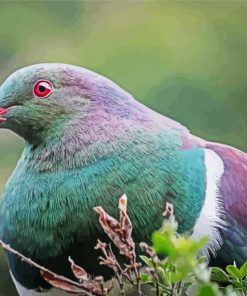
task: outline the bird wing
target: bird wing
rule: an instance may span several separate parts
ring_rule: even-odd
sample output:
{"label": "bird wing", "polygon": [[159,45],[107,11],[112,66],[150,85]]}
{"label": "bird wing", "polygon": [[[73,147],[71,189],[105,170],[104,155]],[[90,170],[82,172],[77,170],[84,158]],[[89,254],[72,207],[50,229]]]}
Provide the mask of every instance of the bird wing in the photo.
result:
{"label": "bird wing", "polygon": [[232,262],[234,261],[240,265],[244,263],[247,259],[247,155],[246,153],[232,147],[225,145],[206,141],[190,134],[183,133],[182,141],[183,143],[183,149],[190,149],[195,145],[213,152],[219,156],[223,163],[223,173],[219,181],[217,182],[219,197],[223,209],[222,218],[226,223],[225,227],[219,229],[223,244],[220,250],[218,251],[215,264],[225,265],[226,262]]}
{"label": "bird wing", "polygon": [[223,207],[224,209],[227,222],[226,228],[221,230],[222,238],[224,243],[218,255],[225,261],[235,261],[239,264],[242,264],[247,258],[247,154],[237,149],[225,145],[213,143],[207,143],[206,148],[213,150],[222,159],[224,166],[224,172],[218,185]]}

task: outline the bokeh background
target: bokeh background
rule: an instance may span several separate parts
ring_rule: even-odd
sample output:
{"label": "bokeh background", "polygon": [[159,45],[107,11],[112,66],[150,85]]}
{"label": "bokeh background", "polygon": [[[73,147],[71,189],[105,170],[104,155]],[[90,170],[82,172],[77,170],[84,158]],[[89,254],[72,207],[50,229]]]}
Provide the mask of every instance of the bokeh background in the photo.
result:
{"label": "bokeh background", "polygon": [[[68,63],[86,67],[109,77],[131,93],[139,100],[150,107],[184,124],[195,134],[210,140],[226,143],[247,151],[247,138],[246,134],[247,114],[247,1],[102,1],[4,1],[0,1],[0,84],[13,71],[26,65],[43,62],[57,62]],[[24,144],[22,140],[9,131],[0,130],[0,193],[3,188],[20,155]],[[17,295],[10,280],[3,256],[0,253],[0,296],[12,296]]]}

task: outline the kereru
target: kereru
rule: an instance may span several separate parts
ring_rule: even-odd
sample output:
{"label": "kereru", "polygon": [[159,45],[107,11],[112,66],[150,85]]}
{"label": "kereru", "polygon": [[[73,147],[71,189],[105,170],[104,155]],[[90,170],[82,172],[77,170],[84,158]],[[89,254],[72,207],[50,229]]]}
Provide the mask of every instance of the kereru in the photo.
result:
{"label": "kereru", "polygon": [[[5,81],[0,88],[0,127],[10,129],[25,139],[26,145],[22,155],[4,190],[0,207],[0,235],[1,239],[26,256],[55,272],[73,279],[68,256],[93,275],[108,275],[108,270],[98,265],[99,252],[94,249],[97,239],[107,240],[92,207],[101,206],[114,217],[118,214],[117,206],[119,197],[126,193],[128,197],[128,210],[133,226],[133,237],[136,242],[149,241],[152,232],[162,225],[162,216],[167,200],[173,204],[180,233],[188,232],[196,239],[208,234],[209,240],[204,252],[210,260],[219,265],[235,262],[241,265],[247,258],[247,154],[229,146],[208,142],[192,135],[187,129],[180,124],[157,113],[135,100],[132,96],[108,79],[86,69],[64,64],[37,64],[18,70]],[[9,268],[21,296],[33,295],[34,291],[43,291],[52,287],[41,276],[39,271],[22,261],[14,255],[7,253]]]}

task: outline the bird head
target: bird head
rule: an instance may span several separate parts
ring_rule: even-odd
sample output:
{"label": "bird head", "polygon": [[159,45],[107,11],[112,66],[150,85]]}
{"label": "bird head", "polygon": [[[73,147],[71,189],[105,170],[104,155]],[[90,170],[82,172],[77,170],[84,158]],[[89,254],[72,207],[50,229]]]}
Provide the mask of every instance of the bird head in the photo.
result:
{"label": "bird head", "polygon": [[86,69],[74,66],[62,64],[38,64],[19,69],[7,78],[0,88],[0,128],[7,128],[17,133],[28,142],[33,143],[41,142],[46,140],[53,135],[60,136],[64,128],[78,119],[82,122],[83,118],[87,117],[95,111],[95,107],[107,110],[106,104],[111,104],[111,110],[113,105],[111,101],[111,97],[123,97],[127,98],[126,93],[111,81],[101,76]]}

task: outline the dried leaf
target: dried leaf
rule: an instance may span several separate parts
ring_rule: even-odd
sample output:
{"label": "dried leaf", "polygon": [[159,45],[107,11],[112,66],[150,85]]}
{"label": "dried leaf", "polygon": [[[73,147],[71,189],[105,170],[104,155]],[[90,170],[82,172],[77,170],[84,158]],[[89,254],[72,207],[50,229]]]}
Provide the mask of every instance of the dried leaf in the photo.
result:
{"label": "dried leaf", "polygon": [[131,235],[132,235],[132,226],[131,222],[127,213],[127,196],[123,195],[119,201],[119,205],[120,215],[119,222],[114,218],[104,211],[103,207],[95,207],[94,209],[99,215],[99,221],[101,225],[105,232],[120,251],[120,254],[122,254],[129,258],[133,258],[135,255],[134,251],[135,245]]}
{"label": "dried leaf", "polygon": [[109,267],[113,269],[114,271],[116,268],[116,262],[113,258],[109,257],[105,258],[101,257],[98,259],[102,260],[100,261],[100,265],[104,265]]}
{"label": "dried leaf", "polygon": [[121,231],[119,223],[116,219],[107,214],[102,207],[95,207],[94,209],[99,215],[99,221],[105,232],[110,234],[114,234],[119,232],[120,231]]}
{"label": "dried leaf", "polygon": [[127,197],[125,193],[119,200],[119,209],[125,212],[127,211]]}
{"label": "dried leaf", "polygon": [[76,278],[80,280],[80,281],[87,280],[89,278],[87,272],[81,267],[75,264],[73,260],[72,260],[70,256],[68,259],[71,264],[71,268]]}
{"label": "dried leaf", "polygon": [[174,209],[172,204],[168,202],[166,202],[166,208],[163,214],[164,217],[168,218],[172,215],[174,214]]}
{"label": "dried leaf", "polygon": [[84,292],[81,288],[74,286],[66,281],[59,278],[56,278],[52,273],[45,271],[41,271],[41,274],[44,279],[50,284],[54,287],[61,289],[68,292],[74,292],[78,293],[80,292]]}

